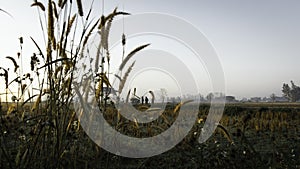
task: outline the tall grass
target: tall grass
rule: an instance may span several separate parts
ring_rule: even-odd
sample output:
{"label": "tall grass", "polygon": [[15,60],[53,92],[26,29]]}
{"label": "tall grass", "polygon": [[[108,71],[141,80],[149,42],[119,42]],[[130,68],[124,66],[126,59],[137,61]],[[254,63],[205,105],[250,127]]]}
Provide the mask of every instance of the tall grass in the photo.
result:
{"label": "tall grass", "polygon": [[[72,108],[74,94],[73,85],[95,87],[94,95],[98,102],[101,110],[106,110],[107,104],[108,92],[104,91],[104,87],[112,87],[109,80],[110,60],[110,55],[108,39],[111,26],[114,18],[119,15],[129,15],[129,13],[118,11],[116,7],[112,12],[106,16],[102,15],[95,19],[90,19],[93,3],[87,13],[83,9],[83,4],[81,0],[76,0],[77,10],[75,12],[73,7],[75,4],[71,1],[62,0],[54,1],[48,0],[46,4],[36,1],[32,3],[31,7],[36,8],[39,13],[39,20],[44,36],[45,46],[43,46],[31,36],[32,43],[37,47],[37,52],[34,52],[30,62],[31,72],[24,74],[22,68],[22,52],[23,38],[20,38],[20,51],[17,59],[10,56],[5,57],[13,63],[14,67],[13,72],[16,77],[13,81],[9,82],[10,71],[4,68],[0,68],[1,71],[0,76],[4,78],[7,97],[10,92],[10,85],[16,83],[18,87],[18,95],[11,98],[16,104],[14,112],[17,123],[14,127],[10,128],[6,126],[1,127],[1,148],[7,163],[3,167],[14,168],[62,168],[65,164],[66,158],[70,156],[76,161],[76,152],[70,153],[71,149],[76,149],[80,145],[73,145],[74,141],[71,137],[77,135],[84,139],[84,131],[78,131],[79,126],[79,122],[76,117],[76,113]],[[83,84],[85,79],[79,79],[76,74],[78,61],[85,58],[85,51],[88,50],[88,42],[94,32],[100,33],[101,40],[98,46],[98,51],[95,57],[94,70],[92,77],[96,77],[93,81],[95,86],[89,86],[92,84]],[[149,44],[138,47],[131,52],[121,64],[120,69],[124,68],[126,64],[133,55],[144,48]],[[126,78],[134,65],[133,63],[126,72],[127,72],[120,81],[120,86],[124,85]],[[22,136],[22,139],[7,140],[8,138]],[[123,48],[125,46],[126,36],[122,35]],[[13,107],[13,104],[9,105],[6,98],[7,108]],[[14,132],[22,127],[22,133]],[[47,96],[47,100],[42,100],[43,96]],[[35,81],[39,86],[33,86]],[[8,114],[4,118],[11,118]],[[123,91],[120,89],[119,94]],[[28,97],[25,99],[26,93]]]}

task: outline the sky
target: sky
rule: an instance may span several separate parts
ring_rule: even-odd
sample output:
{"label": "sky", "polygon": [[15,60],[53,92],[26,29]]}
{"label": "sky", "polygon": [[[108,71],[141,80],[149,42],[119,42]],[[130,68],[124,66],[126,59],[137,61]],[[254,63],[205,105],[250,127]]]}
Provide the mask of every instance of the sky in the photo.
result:
{"label": "sky", "polygon": [[[280,0],[251,0],[246,1],[234,0],[229,0],[225,1],[217,0],[204,1],[200,0],[150,0],[105,0],[104,5],[105,13],[112,11],[116,6],[129,12],[133,15],[149,12],[163,13],[172,15],[185,20],[196,27],[204,35],[214,48],[222,65],[225,79],[226,94],[235,96],[238,98],[259,96],[260,97],[269,96],[273,93],[281,97],[281,88],[283,83],[289,83],[292,79],[296,84],[300,84],[300,21],[300,1],[296,0],[288,0],[284,1]],[[0,67],[9,67],[13,65],[5,56],[15,56],[20,50],[18,37],[24,37],[23,56],[28,59],[23,59],[24,65],[28,65],[30,56],[36,51],[30,39],[30,35],[40,43],[43,44],[42,33],[39,25],[37,9],[30,7],[32,0],[9,0],[11,1],[0,1],[0,8],[10,13],[13,17],[8,16],[4,13],[0,13],[1,28],[0,35]],[[94,15],[102,13],[102,1],[95,0],[94,9]],[[83,5],[87,10],[90,6],[90,0],[86,0]],[[153,37],[151,42],[154,46],[161,43]],[[204,86],[204,94],[208,93],[210,88]],[[3,89],[3,78],[0,84]],[[126,29],[131,28],[126,26],[126,17],[125,24]]]}

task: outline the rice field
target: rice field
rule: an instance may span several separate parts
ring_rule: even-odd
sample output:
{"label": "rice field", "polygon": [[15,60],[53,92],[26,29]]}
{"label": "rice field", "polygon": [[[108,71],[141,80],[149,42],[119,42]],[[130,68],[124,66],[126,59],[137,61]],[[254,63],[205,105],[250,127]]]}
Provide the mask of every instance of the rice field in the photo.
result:
{"label": "rice field", "polygon": [[[58,158],[51,157],[47,154],[53,152],[52,144],[57,141],[47,138],[56,127],[54,124],[42,122],[39,115],[26,114],[16,111],[14,104],[10,103],[9,107],[2,106],[1,127],[1,168],[32,166],[32,168],[101,168],[299,168],[299,153],[300,105],[296,104],[272,104],[274,103],[262,104],[258,103],[252,104],[243,103],[237,104],[227,104],[222,118],[220,123],[228,133],[228,138],[222,129],[218,128],[210,139],[206,142],[202,144],[198,143],[197,139],[203,125],[203,121],[195,120],[195,124],[190,132],[177,146],[166,152],[160,155],[143,159],[133,159],[117,156],[106,151],[97,146],[93,141],[89,139],[81,128],[76,118],[72,116],[71,111],[68,127],[64,134],[65,136],[61,143],[65,147],[61,150]],[[169,104],[163,115],[165,117],[149,124],[137,124],[122,118],[117,121],[117,113],[113,108],[108,110],[104,115],[106,120],[117,130],[124,134],[140,138],[156,135],[162,132],[170,126],[176,117],[174,111],[176,105]],[[202,104],[199,108],[198,119],[205,120],[209,109],[209,104]],[[45,137],[39,140],[38,137]]]}

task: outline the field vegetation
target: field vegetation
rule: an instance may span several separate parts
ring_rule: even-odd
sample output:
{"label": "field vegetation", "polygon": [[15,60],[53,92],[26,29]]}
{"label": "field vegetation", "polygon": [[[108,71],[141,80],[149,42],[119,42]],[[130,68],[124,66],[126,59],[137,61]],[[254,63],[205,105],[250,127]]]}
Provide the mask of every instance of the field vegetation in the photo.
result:
{"label": "field vegetation", "polygon": [[[6,106],[2,106],[1,127],[1,145],[2,149],[1,156],[1,168],[21,168],[34,166],[40,168],[167,168],[261,168],[298,168],[300,164],[298,160],[299,154],[300,105],[281,103],[277,104],[267,103],[262,104],[258,103],[253,103],[227,104],[225,110],[223,117],[220,122],[220,126],[209,140],[202,144],[197,143],[200,132],[209,110],[209,104],[200,104],[198,117],[193,128],[187,136],[175,147],[169,151],[160,155],[154,157],[142,159],[133,159],[116,156],[98,147],[85,133],[81,128],[76,117],[73,117],[71,112],[67,112],[68,122],[67,128],[63,131],[65,136],[61,144],[66,145],[57,159],[49,155],[57,151],[51,146],[56,141],[47,138],[48,132],[52,132],[56,128],[55,124],[48,124],[40,119],[42,115],[30,115],[22,119],[22,113],[16,111],[15,103],[10,103],[8,110]],[[140,138],[157,135],[169,127],[176,118],[177,113],[174,110],[177,104],[169,104],[162,117],[148,124],[139,124],[118,116],[117,110],[109,106],[104,116],[106,120],[117,130],[124,134]]]}
{"label": "field vegetation", "polygon": [[[31,5],[40,12],[40,23],[45,35],[46,46],[41,47],[32,36],[31,41],[36,47],[36,51],[32,54],[30,65],[31,70],[25,73],[21,68],[28,65],[22,65],[22,52],[23,38],[19,39],[20,47],[17,58],[9,56],[5,58],[11,61],[15,66],[11,69],[0,67],[0,83],[5,86],[5,90],[1,95],[7,99],[0,101],[0,168],[132,168],[299,168],[300,132],[300,105],[296,103],[245,103],[227,104],[223,117],[214,135],[205,143],[199,144],[197,140],[209,112],[210,104],[202,103],[199,107],[198,118],[189,134],[175,147],[169,151],[157,156],[141,159],[132,159],[118,156],[110,153],[97,146],[86,134],[81,127],[73,107],[74,99],[79,86],[89,90],[83,95],[79,95],[82,99],[94,98],[105,118],[114,129],[124,134],[140,138],[153,136],[159,134],[171,126],[178,114],[181,103],[169,103],[164,111],[163,115],[151,123],[143,124],[128,120],[122,116],[110,101],[110,90],[104,90],[112,86],[109,80],[110,72],[110,55],[108,39],[109,31],[115,17],[130,14],[116,9],[109,14],[100,16],[95,20],[89,18],[93,8],[88,11],[83,11],[81,0],[71,1],[63,0],[53,1],[49,0],[46,4],[36,1]],[[126,43],[126,35],[121,37],[123,49],[123,59],[119,69],[123,76],[118,76],[119,82],[118,95],[122,92],[127,78],[135,64],[132,60],[132,56],[150,44],[141,45],[129,52],[125,51]],[[85,53],[89,49],[88,41],[95,32],[100,33],[101,40],[98,47],[99,51],[93,61]],[[89,73],[81,79],[77,76],[78,71],[77,66],[80,60],[91,60],[87,65],[79,65]],[[17,92],[10,99],[8,95],[14,93],[10,90],[13,83],[18,87]],[[143,105],[136,105],[138,109],[148,109]],[[78,7],[75,12],[73,6]],[[88,80],[93,80],[87,85]],[[93,71],[87,71],[92,67]],[[188,109],[184,113],[189,114]],[[48,98],[43,100],[44,95]]]}

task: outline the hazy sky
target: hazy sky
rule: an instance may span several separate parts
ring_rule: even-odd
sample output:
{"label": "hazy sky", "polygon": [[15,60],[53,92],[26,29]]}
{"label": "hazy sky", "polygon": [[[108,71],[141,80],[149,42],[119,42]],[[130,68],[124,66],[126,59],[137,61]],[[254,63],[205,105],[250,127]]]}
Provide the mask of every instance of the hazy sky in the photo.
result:
{"label": "hazy sky", "polygon": [[[182,18],[196,26],[207,38],[213,45],[218,55],[224,70],[226,85],[226,93],[229,95],[234,95],[238,97],[269,96],[272,92],[280,96],[282,83],[294,80],[298,85],[300,81],[300,1],[296,0],[250,0],[246,1],[234,0],[219,1],[215,0],[204,1],[198,0],[115,0],[105,0],[105,7],[106,13],[112,10],[116,6],[122,9],[124,5],[125,10],[133,14],[148,12],[155,12],[171,14]],[[31,36],[35,38],[42,43],[42,35],[38,20],[37,9],[29,7],[32,1],[17,0],[3,1],[0,2],[0,8],[9,12],[14,17],[12,18],[4,13],[0,13],[1,28],[0,35],[0,66],[8,67],[11,63],[4,58],[6,56],[14,56],[19,50],[18,37],[23,36],[25,41],[24,45],[24,57],[29,58],[23,62],[28,63],[33,52],[36,52],[29,38]],[[102,1],[95,0],[95,8],[102,14],[101,7]],[[90,1],[84,1],[87,9],[90,5]],[[1,78],[1,85],[3,88],[3,82]]]}

